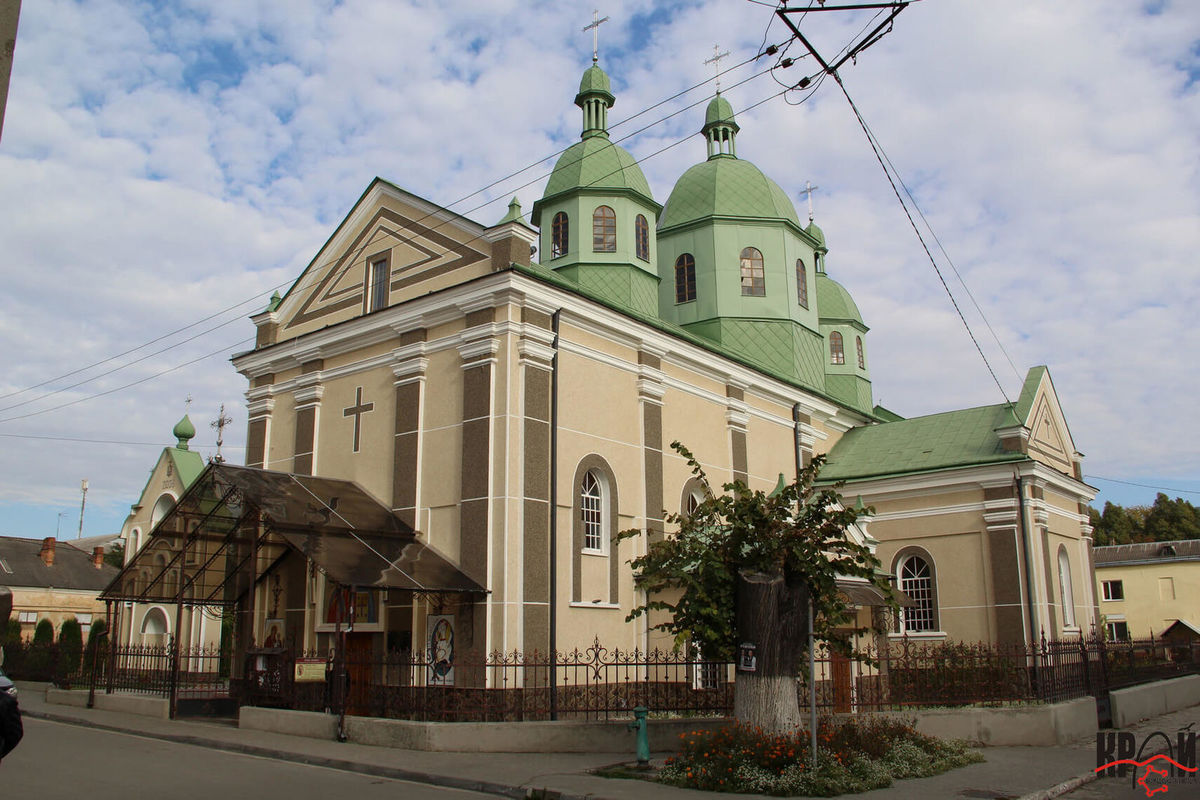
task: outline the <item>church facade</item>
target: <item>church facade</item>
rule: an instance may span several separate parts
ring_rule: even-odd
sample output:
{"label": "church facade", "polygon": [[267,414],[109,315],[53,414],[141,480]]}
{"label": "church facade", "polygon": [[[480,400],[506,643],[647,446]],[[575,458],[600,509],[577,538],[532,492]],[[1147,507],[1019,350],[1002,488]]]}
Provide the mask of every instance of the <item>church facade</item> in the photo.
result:
{"label": "church facade", "polygon": [[[575,101],[583,113],[582,136],[560,158],[528,221],[515,199],[499,223],[483,226],[380,179],[373,181],[288,292],[255,317],[257,345],[232,361],[249,382],[246,467],[352,481],[390,510],[419,540],[487,592],[463,595],[355,585],[352,646],[373,649],[425,642],[434,625],[450,619],[460,648],[482,652],[583,649],[597,638],[608,647],[653,647],[670,643],[627,615],[641,601],[628,562],[666,531],[663,512],[686,511],[699,490],[685,462],[669,445],[679,440],[698,457],[714,486],[736,479],[767,490],[818,454],[829,454],[825,477],[847,481],[846,496],[875,505],[874,519],[851,534],[873,546],[915,604],[902,610],[896,629],[911,636],[1018,642],[1085,631],[1096,621],[1086,504],[1094,492],[1080,481],[1079,460],[1045,369],[1032,371],[1020,402],[950,420],[961,438],[946,437],[946,420],[905,420],[872,404],[867,328],[849,292],[832,277],[824,233],[810,220],[802,224],[787,193],[737,152],[734,110],[719,93],[709,105],[702,129],[708,156],[684,174],[660,206],[634,158],[607,136],[607,113],[615,101],[608,77],[595,63],[585,72]],[[296,649],[326,649],[340,628],[334,583],[320,563],[293,549],[270,566],[275,578],[256,583],[252,640],[262,643],[275,616]],[[874,601],[850,588],[865,622]],[[624,529],[640,529],[641,537],[613,540]]]}

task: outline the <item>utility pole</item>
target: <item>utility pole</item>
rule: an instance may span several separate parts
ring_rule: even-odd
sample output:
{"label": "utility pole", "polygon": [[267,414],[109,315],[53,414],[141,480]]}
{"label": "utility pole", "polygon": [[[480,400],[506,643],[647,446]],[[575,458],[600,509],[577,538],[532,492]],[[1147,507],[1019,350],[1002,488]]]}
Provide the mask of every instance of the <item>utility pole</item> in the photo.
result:
{"label": "utility pole", "polygon": [[86,503],[86,496],[88,489],[88,481],[86,478],[81,480],[81,490],[82,494],[81,501],[81,506],[78,532],[77,539],[82,537],[83,522]]}
{"label": "utility pole", "polygon": [[63,517],[69,515],[69,512],[58,512],[57,516],[56,531],[56,540],[60,538],[61,534],[61,522]]}

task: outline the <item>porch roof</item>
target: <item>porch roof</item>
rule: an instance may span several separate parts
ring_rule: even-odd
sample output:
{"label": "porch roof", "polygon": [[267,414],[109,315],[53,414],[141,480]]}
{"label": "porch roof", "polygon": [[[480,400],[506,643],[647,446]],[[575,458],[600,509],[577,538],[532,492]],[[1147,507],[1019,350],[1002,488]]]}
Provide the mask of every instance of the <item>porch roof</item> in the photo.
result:
{"label": "porch roof", "polygon": [[487,591],[428,545],[417,541],[417,532],[355,483],[345,480],[272,471],[211,462],[153,530],[148,541],[99,597],[104,600],[179,603],[186,605],[233,605],[291,550],[312,558],[331,580],[344,585],[399,588],[420,592],[483,592]]}

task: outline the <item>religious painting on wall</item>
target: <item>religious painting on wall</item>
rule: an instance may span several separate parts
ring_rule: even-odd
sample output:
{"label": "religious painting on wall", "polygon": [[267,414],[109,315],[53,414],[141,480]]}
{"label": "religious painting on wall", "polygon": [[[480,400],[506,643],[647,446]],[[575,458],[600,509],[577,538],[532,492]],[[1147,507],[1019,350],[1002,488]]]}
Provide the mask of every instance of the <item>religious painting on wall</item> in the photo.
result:
{"label": "religious painting on wall", "polygon": [[284,628],[284,621],[278,618],[272,619],[268,618],[265,622],[264,629],[266,631],[263,643],[263,647],[268,648],[282,648],[284,645],[284,638],[282,632]]}
{"label": "religious painting on wall", "polygon": [[428,642],[430,672],[429,685],[452,686],[454,682],[454,660],[455,636],[453,615],[428,615],[427,620]]}
{"label": "religious painting on wall", "polygon": [[330,587],[327,592],[325,621],[328,625],[340,623],[350,629],[361,624],[377,624],[379,620],[378,614],[379,606],[379,593],[372,590],[364,590],[353,592],[344,588],[339,589]]}

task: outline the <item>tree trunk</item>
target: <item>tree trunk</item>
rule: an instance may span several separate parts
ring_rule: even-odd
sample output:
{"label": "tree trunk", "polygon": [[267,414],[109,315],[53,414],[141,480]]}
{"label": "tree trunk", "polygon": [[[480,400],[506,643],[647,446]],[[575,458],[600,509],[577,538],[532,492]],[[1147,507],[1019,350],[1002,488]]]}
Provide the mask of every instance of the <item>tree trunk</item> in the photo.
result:
{"label": "tree trunk", "polygon": [[797,680],[802,656],[806,650],[810,594],[807,585],[797,581],[789,583],[781,572],[771,574],[743,573],[739,575],[736,598],[737,606],[736,621],[740,648],[742,644],[754,644],[755,669],[751,672],[744,670],[739,658],[735,687],[734,716],[741,722],[778,732],[793,731],[803,723],[797,692]]}

